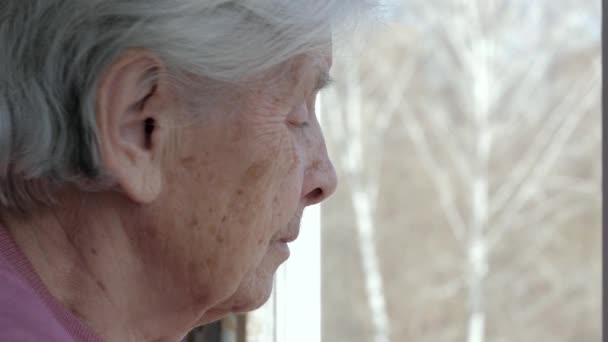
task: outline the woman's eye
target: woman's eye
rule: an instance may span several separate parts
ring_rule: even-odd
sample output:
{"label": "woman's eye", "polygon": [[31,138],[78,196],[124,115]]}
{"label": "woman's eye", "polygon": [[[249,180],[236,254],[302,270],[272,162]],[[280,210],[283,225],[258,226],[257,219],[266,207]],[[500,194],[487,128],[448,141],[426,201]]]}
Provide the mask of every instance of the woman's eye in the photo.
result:
{"label": "woman's eye", "polygon": [[299,128],[305,128],[309,126],[309,123],[306,121],[302,122],[298,122],[294,123],[295,126]]}
{"label": "woman's eye", "polygon": [[305,102],[293,108],[295,109],[290,113],[288,120],[289,124],[299,128],[304,128],[309,126],[309,115],[307,106]]}

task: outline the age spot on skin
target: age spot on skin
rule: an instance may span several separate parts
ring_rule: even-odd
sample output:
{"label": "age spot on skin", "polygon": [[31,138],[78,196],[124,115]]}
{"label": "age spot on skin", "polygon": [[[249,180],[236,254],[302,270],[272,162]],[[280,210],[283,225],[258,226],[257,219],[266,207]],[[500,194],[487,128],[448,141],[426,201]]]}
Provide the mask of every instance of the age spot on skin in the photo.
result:
{"label": "age spot on skin", "polygon": [[201,289],[193,289],[189,292],[192,294],[194,304],[198,307],[204,307],[209,301],[209,296],[206,291],[202,291]]}
{"label": "age spot on skin", "polygon": [[227,216],[223,216],[222,219],[222,223],[225,223],[227,220]]}
{"label": "age spot on skin", "polygon": [[97,280],[97,282],[96,282],[99,288],[104,292],[106,292],[106,288],[104,284],[101,281]]}
{"label": "age spot on skin", "polygon": [[297,152],[295,148],[291,147],[290,160],[291,158],[288,170],[288,174],[290,174],[294,172],[297,168],[299,164],[299,157]]}
{"label": "age spot on skin", "polygon": [[78,310],[76,305],[68,304],[66,304],[66,306],[70,312],[71,311],[75,316],[82,318],[84,317],[80,311]]}
{"label": "age spot on skin", "polygon": [[93,255],[97,255],[98,254],[96,249],[95,248],[91,248],[91,250],[90,250]]}
{"label": "age spot on skin", "polygon": [[191,157],[188,157],[181,159],[181,164],[184,166],[188,166],[192,164],[194,162],[195,158],[193,156],[189,156]]}
{"label": "age spot on skin", "polygon": [[269,167],[270,163],[267,161],[259,161],[254,163],[247,169],[246,174],[246,178],[247,180],[254,179],[258,179],[265,174],[266,171]]}

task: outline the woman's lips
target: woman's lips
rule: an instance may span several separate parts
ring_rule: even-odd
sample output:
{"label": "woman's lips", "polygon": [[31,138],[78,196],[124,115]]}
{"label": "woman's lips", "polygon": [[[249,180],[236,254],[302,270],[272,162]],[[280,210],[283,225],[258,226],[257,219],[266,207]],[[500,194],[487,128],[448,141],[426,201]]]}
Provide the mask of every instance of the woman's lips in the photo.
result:
{"label": "woman's lips", "polygon": [[300,221],[299,218],[295,224],[290,225],[288,231],[277,239],[279,241],[285,243],[289,243],[294,241],[298,238],[300,230]]}
{"label": "woman's lips", "polygon": [[283,256],[284,259],[287,259],[290,255],[290,250],[288,245],[287,242],[280,240],[276,240],[278,241],[274,241],[271,245],[271,249],[273,249]]}
{"label": "woman's lips", "polygon": [[296,240],[298,236],[298,234],[297,233],[279,239],[279,241],[284,243],[288,243],[292,242]]}

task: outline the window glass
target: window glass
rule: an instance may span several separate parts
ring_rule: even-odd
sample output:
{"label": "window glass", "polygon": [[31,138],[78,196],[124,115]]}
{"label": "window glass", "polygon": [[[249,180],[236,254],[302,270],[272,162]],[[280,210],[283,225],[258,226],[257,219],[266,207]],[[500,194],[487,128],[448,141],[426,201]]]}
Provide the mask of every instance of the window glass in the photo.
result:
{"label": "window glass", "polygon": [[323,94],[322,111],[327,144],[341,180],[336,194],[321,206],[321,265],[322,341],[376,342],[423,341],[600,341],[601,166],[600,139],[601,40],[600,36],[601,4],[599,0],[404,0],[388,13],[389,24],[357,35],[345,50],[337,51],[334,62],[335,86]]}

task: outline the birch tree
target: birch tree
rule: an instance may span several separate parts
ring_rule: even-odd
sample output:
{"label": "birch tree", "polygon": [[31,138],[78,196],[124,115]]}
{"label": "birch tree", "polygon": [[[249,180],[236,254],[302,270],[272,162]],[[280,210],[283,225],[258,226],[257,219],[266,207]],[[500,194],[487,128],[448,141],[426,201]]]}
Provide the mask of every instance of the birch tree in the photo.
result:
{"label": "birch tree", "polygon": [[[486,340],[485,326],[487,311],[484,304],[485,280],[489,270],[490,254],[509,231],[523,229],[533,224],[544,228],[528,251],[536,251],[554,235],[559,225],[589,208],[589,200],[582,202],[569,194],[560,202],[546,202],[544,197],[550,184],[546,180],[562,179],[562,191],[579,182],[559,177],[562,153],[572,144],[578,145],[579,141],[573,141],[574,134],[582,123],[589,124],[588,116],[599,114],[600,67],[597,40],[592,36],[574,36],[581,30],[555,30],[556,27],[584,27],[593,17],[581,15],[581,11],[563,11],[561,18],[550,17],[544,10],[550,4],[510,1],[456,1],[445,7],[451,9],[447,14],[434,2],[424,2],[427,13],[440,14],[443,30],[438,46],[433,44],[434,51],[450,51],[453,59],[444,65],[446,81],[455,86],[464,110],[460,113],[464,122],[465,139],[458,139],[458,135],[440,135],[450,160],[432,161],[422,131],[448,133],[435,112],[450,115],[447,111],[435,108],[446,104],[428,101],[419,112],[409,112],[410,120],[404,120],[406,130],[419,150],[429,175],[434,178],[439,193],[451,193],[451,186],[442,174],[448,165],[459,171],[457,181],[469,199],[468,213],[456,212],[450,207],[445,210],[456,238],[462,239],[466,253],[465,268],[468,310],[467,342],[482,342]],[[560,73],[558,57],[564,53],[563,42],[576,41],[584,49],[596,49],[594,55],[582,58],[585,65],[579,75]],[[509,173],[492,177],[490,165],[492,155],[511,159]],[[599,139],[586,142],[588,158],[597,158]],[[595,178],[581,187],[588,193],[600,194]],[[421,126],[417,113],[431,117]],[[526,141],[526,146],[521,146],[519,139]],[[490,192],[493,181],[496,191]],[[504,146],[496,146],[498,140]],[[547,221],[539,223],[539,217]]]}
{"label": "birch tree", "polygon": [[[322,110],[328,112],[324,117],[324,126],[327,131],[327,135],[341,151],[336,161],[344,172],[352,190],[351,202],[355,215],[354,221],[359,243],[361,264],[363,269],[365,286],[370,319],[373,325],[373,342],[389,342],[391,333],[383,282],[377,250],[375,234],[375,219],[379,188],[379,171],[380,159],[377,151],[382,150],[383,136],[397,111],[403,93],[412,73],[412,69],[405,67],[400,69],[397,75],[388,67],[376,69],[380,80],[396,76],[397,82],[388,96],[389,100],[381,105],[371,102],[365,102],[363,87],[369,87],[370,83],[364,84],[365,74],[357,60],[352,55],[343,59],[343,64],[335,66],[342,78],[342,86],[340,95],[330,93],[322,98]],[[352,53],[363,49],[361,36],[351,42]],[[369,110],[374,113],[373,117],[368,114]],[[338,100],[345,99],[344,103]]]}
{"label": "birch tree", "polygon": [[[428,205],[436,206],[446,222],[446,233],[461,246],[462,254],[428,257],[453,259],[462,264],[462,276],[447,283],[420,288],[420,292],[443,298],[461,296],[466,305],[466,325],[460,328],[467,342],[523,340],[517,332],[501,327],[489,336],[488,321],[499,325],[509,319],[496,316],[496,303],[509,301],[509,297],[497,300],[487,294],[502,292],[504,296],[521,294],[527,302],[509,324],[528,327],[570,292],[593,290],[578,276],[567,280],[554,261],[541,254],[549,247],[570,248],[564,234],[577,222],[594,222],[599,215],[599,91],[601,86],[598,1],[565,1],[449,0],[435,1],[403,0],[402,13],[392,44],[379,45],[368,37],[365,54],[358,63],[353,57],[335,73],[344,84],[342,92],[324,97],[327,134],[338,153],[338,167],[343,169],[351,188],[371,318],[374,322],[375,341],[386,341],[390,334],[387,324],[408,318],[388,317],[383,289],[390,286],[379,271],[383,262],[378,255],[374,237],[378,197],[379,172],[386,130],[398,122],[416,152],[415,157],[400,155],[404,162],[417,162],[433,185],[437,201]],[[537,280],[548,290],[536,299],[530,294]],[[527,335],[531,341],[552,336],[550,331]],[[444,334],[436,333],[433,338],[459,335],[446,326]],[[522,279],[522,269],[533,268],[534,274]],[[442,262],[440,267],[458,267],[456,263]],[[506,291],[504,287],[514,279],[521,279]],[[512,246],[513,241],[526,241],[526,246]],[[499,261],[508,251],[509,261]],[[586,230],[600,228],[580,226]]]}

